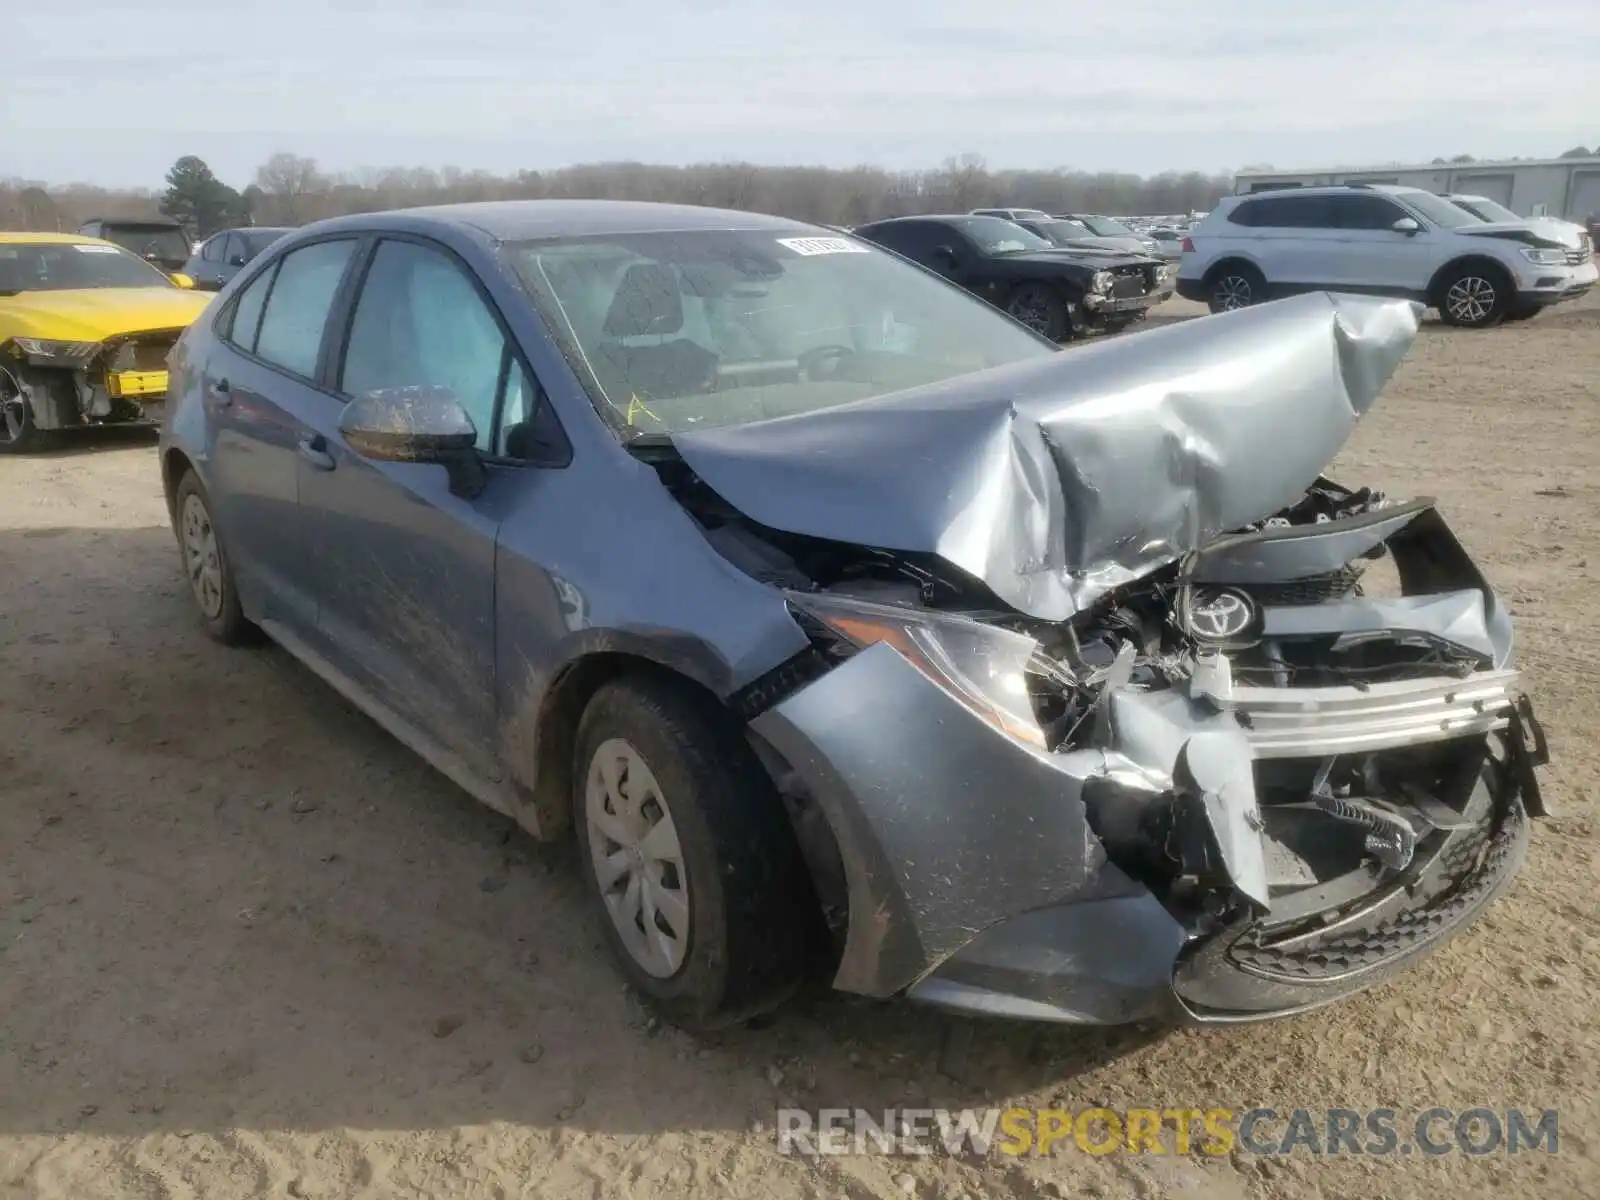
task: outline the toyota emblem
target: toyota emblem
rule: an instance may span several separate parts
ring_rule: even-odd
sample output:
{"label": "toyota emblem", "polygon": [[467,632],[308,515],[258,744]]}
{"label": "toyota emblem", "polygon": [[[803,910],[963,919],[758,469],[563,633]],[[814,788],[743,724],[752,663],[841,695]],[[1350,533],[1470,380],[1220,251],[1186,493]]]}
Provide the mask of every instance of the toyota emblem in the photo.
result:
{"label": "toyota emblem", "polygon": [[1254,602],[1243,592],[1227,588],[1198,588],[1191,592],[1187,616],[1188,631],[1198,640],[1210,642],[1224,642],[1234,640],[1245,634],[1255,622],[1256,610]]}

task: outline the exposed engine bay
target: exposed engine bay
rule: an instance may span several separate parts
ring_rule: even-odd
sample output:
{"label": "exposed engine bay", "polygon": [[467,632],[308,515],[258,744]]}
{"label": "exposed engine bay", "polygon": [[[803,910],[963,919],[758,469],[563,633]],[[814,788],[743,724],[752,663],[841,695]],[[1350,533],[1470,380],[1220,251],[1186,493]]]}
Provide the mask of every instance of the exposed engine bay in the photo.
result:
{"label": "exposed engine bay", "polygon": [[90,425],[158,420],[162,413],[168,386],[168,356],[183,330],[165,330],[117,338],[101,343],[59,343],[20,338],[0,348],[0,404],[26,403],[33,426],[44,431]]}
{"label": "exposed engine bay", "polygon": [[[1293,506],[1221,537],[1147,577],[1113,591],[1069,621],[1047,622],[1016,613],[981,582],[936,557],[869,548],[761,527],[728,504],[670,450],[642,451],[718,552],[749,575],[787,591],[816,656],[778,681],[759,681],[745,701],[758,709],[861,649],[850,620],[827,615],[830,601],[946,617],[1014,634],[1025,649],[1026,696],[1006,720],[1006,698],[994,698],[1003,732],[1037,722],[1036,750],[1080,764],[1086,819],[1111,861],[1150,890],[1190,933],[1228,947],[1228,972],[1198,959],[1191,970],[1209,973],[1217,1007],[1249,1007],[1229,982],[1243,969],[1297,1001],[1297,987],[1406,957],[1412,934],[1437,924],[1439,906],[1472,901],[1465,885],[1542,804],[1530,767],[1544,760],[1544,741],[1509,668],[1510,634],[1505,612],[1429,501],[1403,504],[1320,477]],[[1004,649],[965,673],[1005,678]]]}

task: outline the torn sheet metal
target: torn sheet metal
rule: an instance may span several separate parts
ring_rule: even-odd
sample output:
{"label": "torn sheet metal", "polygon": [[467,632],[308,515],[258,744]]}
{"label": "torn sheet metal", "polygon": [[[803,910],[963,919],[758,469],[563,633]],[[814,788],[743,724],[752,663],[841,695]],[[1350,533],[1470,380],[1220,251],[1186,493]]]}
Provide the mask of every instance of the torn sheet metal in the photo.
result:
{"label": "torn sheet metal", "polygon": [[1041,620],[1065,620],[1114,588],[1141,577],[1225,533],[1296,502],[1342,446],[1414,340],[1421,308],[1412,302],[1316,293],[1069,350],[1059,355],[797,416],[673,435],[680,454],[711,487],[753,520],[783,531],[904,551],[933,553],[982,580],[1006,603]]}

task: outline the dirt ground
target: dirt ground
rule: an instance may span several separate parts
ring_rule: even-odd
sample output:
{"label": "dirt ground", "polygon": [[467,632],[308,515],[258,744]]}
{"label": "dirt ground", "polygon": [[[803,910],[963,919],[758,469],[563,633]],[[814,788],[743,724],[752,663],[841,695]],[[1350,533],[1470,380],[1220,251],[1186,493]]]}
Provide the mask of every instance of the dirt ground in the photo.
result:
{"label": "dirt ground", "polygon": [[[1393,387],[1342,458],[1336,476],[1401,494],[1434,494],[1516,611],[1521,658],[1553,746],[1544,786],[1556,816],[1537,827],[1526,871],[1476,928],[1397,982],[1322,1014],[1252,1029],[1170,1033],[979,1025],[964,1060],[940,1055],[953,1022],[910,1006],[814,997],[756,1028],[701,1041],[646,1020],[603,956],[569,848],[542,849],[457,791],[277,649],[224,650],[200,635],[179,570],[149,437],[101,436],[44,457],[0,462],[0,1196],[81,1197],[776,1197],[1176,1196],[1213,1198],[1600,1195],[1599,889],[1595,867],[1600,715],[1600,296],[1579,306],[1479,335],[1427,325]],[[796,1159],[775,1150],[775,1107],[930,1103],[1200,1107],[1560,1108],[1560,1153],[1442,1158],[1090,1157],[1073,1148],[1048,1159]]]}

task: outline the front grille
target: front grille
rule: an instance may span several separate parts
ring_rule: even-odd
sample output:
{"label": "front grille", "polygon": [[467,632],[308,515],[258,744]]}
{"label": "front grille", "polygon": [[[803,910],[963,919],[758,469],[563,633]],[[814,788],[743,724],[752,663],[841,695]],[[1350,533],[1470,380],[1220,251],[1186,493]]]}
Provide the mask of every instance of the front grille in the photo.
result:
{"label": "front grille", "polygon": [[1300,580],[1252,585],[1249,590],[1254,598],[1263,606],[1302,606],[1319,604],[1348,597],[1359,583],[1362,573],[1358,568],[1347,565],[1329,573]]}
{"label": "front grille", "polygon": [[1440,889],[1431,899],[1372,926],[1338,931],[1322,939],[1297,940],[1292,946],[1275,946],[1248,934],[1229,948],[1229,958],[1243,970],[1268,979],[1303,983],[1332,982],[1383,965],[1440,938],[1482,904],[1515,867],[1519,840],[1526,819],[1521,804],[1512,803],[1498,829],[1491,834],[1486,823],[1457,837],[1440,854]]}
{"label": "front grille", "polygon": [[1111,294],[1113,298],[1119,299],[1140,297],[1149,293],[1154,268],[1148,269],[1143,265],[1133,264],[1114,268],[1114,280]]}

